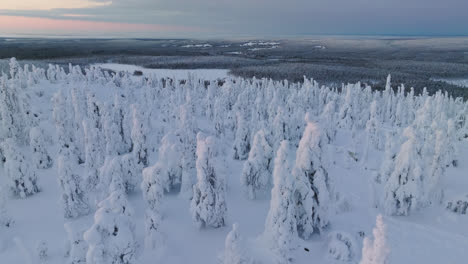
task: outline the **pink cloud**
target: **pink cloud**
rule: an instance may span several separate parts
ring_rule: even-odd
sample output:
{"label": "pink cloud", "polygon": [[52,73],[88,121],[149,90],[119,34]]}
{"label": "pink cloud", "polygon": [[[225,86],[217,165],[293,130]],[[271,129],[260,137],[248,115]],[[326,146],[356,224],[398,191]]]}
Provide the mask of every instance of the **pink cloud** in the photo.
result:
{"label": "pink cloud", "polygon": [[78,19],[56,19],[15,16],[4,16],[0,15],[0,31],[5,31],[12,32],[19,31],[23,32],[27,31],[31,32],[40,31],[50,31],[73,32],[111,32],[113,33],[122,32],[196,32],[201,30],[199,28],[169,25],[144,24],[128,23],[106,22],[80,20]]}

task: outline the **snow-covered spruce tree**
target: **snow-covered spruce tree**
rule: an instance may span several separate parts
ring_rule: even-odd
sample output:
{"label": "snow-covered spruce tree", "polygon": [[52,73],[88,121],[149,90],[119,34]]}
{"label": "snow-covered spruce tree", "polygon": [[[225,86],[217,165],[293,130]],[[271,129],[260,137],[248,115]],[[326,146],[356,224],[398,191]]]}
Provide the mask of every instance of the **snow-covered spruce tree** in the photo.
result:
{"label": "snow-covered spruce tree", "polygon": [[354,101],[354,97],[353,88],[355,88],[350,85],[345,86],[346,90],[345,91],[344,100],[341,105],[338,115],[338,121],[339,127],[347,129],[351,129],[354,126],[355,118],[353,115],[353,109],[357,106],[353,105]]}
{"label": "snow-covered spruce tree", "polygon": [[116,116],[115,118],[119,128],[119,135],[121,136],[122,146],[117,147],[120,154],[130,152],[132,143],[131,135],[132,125],[132,115],[131,110],[128,106],[128,99],[124,92],[121,94],[115,94],[114,99],[114,112]]}
{"label": "snow-covered spruce tree", "polygon": [[40,191],[37,182],[37,177],[34,170],[31,169],[22,151],[22,148],[16,143],[14,139],[8,137],[3,143],[2,147],[6,158],[5,167],[5,171],[8,178],[7,182],[9,189],[14,196],[22,198],[32,195]]}
{"label": "snow-covered spruce tree", "polygon": [[111,194],[97,206],[99,207],[94,216],[94,223],[89,230],[84,233],[84,239],[89,246],[86,256],[86,264],[128,264],[135,263],[136,253],[138,246],[135,237],[135,224],[132,217],[133,211],[128,201],[125,193],[122,179],[115,175],[111,184]]}
{"label": "snow-covered spruce tree", "polygon": [[285,111],[283,107],[279,107],[278,106],[276,115],[273,120],[272,126],[273,140],[273,151],[276,151],[279,147],[280,143],[284,140],[290,139],[289,138],[289,129],[286,123],[286,115]]}
{"label": "snow-covered spruce tree", "polygon": [[458,156],[458,152],[456,146],[457,138],[454,120],[450,119],[447,122],[447,132],[446,134],[447,140],[445,156],[445,162],[446,166],[454,166],[456,167],[458,162],[457,158]]}
{"label": "snow-covered spruce tree", "polygon": [[434,155],[431,162],[428,173],[424,182],[425,185],[424,188],[426,190],[425,194],[427,195],[426,201],[429,203],[436,202],[441,202],[442,196],[442,190],[440,187],[440,179],[445,176],[446,165],[445,163],[447,152],[448,139],[442,131],[436,131],[436,138],[434,151]]}
{"label": "snow-covered spruce tree", "polygon": [[183,148],[179,135],[173,132],[170,132],[164,136],[159,147],[158,160],[155,166],[160,167],[161,179],[161,183],[163,187],[166,191],[170,191],[174,190],[177,186],[181,184],[182,170],[182,163],[180,157],[182,156]]}
{"label": "snow-covered spruce tree", "polygon": [[99,169],[102,165],[104,161],[104,149],[102,148],[102,144],[100,144],[100,132],[93,121],[89,119],[85,119],[87,120],[83,120],[84,133],[85,145],[84,149],[85,153],[85,189],[90,191],[94,191],[98,185],[99,181]]}
{"label": "snow-covered spruce tree", "polygon": [[[61,154],[60,151],[66,149],[70,149],[74,154],[78,159],[79,165],[85,162],[81,159],[85,156],[80,153],[80,149],[77,147],[78,141],[77,143],[74,124],[74,112],[70,97],[66,92],[66,89],[61,88],[54,96],[53,99],[54,104],[53,113],[53,118],[55,122],[59,150],[59,154]],[[69,148],[73,146],[73,150]]]}
{"label": "snow-covered spruce tree", "polygon": [[297,236],[297,227],[295,213],[295,201],[294,196],[295,184],[295,180],[291,173],[292,168],[293,156],[289,146],[289,142],[285,140],[281,142],[280,147],[276,155],[274,162],[273,180],[274,184],[271,194],[270,208],[268,214],[265,225],[264,236],[266,240],[270,243],[271,248],[276,254],[278,259],[278,263],[291,263],[291,252],[295,247],[294,242]]}
{"label": "snow-covered spruce tree", "polygon": [[366,237],[363,242],[362,257],[360,264],[389,264],[388,256],[390,251],[387,245],[386,240],[386,227],[382,215],[378,215],[376,221],[376,226],[373,230],[374,241],[373,242],[370,238]]}
{"label": "snow-covered spruce tree", "polygon": [[75,226],[70,222],[64,224],[65,229],[67,233],[68,239],[70,243],[69,257],[66,264],[86,264],[86,254],[88,246],[84,240],[83,237],[84,230]]}
{"label": "snow-covered spruce tree", "polygon": [[147,140],[148,131],[149,127],[148,128],[149,123],[146,116],[138,106],[134,105],[132,107],[133,121],[133,125],[131,133],[131,137],[133,144],[133,152],[136,158],[137,164],[142,168],[148,166],[148,153],[149,155]]}
{"label": "snow-covered spruce tree", "polygon": [[125,189],[124,180],[121,160],[121,156],[107,156],[105,161],[103,165],[99,169],[99,182],[97,187],[96,185],[96,190],[98,191],[97,196],[98,201],[108,196],[111,191],[109,187],[113,180],[118,178],[122,180],[123,191]]}
{"label": "snow-covered spruce tree", "polygon": [[391,86],[391,75],[388,75],[387,78],[385,90],[382,93],[384,101],[384,118],[383,122],[393,123],[395,118],[394,113],[394,92]]}
{"label": "snow-covered spruce tree", "polygon": [[192,198],[193,193],[193,186],[195,182],[196,175],[195,164],[196,159],[197,137],[198,126],[196,121],[195,116],[194,108],[190,99],[187,103],[180,108],[180,126],[179,133],[182,144],[182,158],[181,160],[182,164],[181,185],[180,192],[183,197],[188,198]]}
{"label": "snow-covered spruce tree", "polygon": [[378,101],[374,100],[371,105],[370,110],[370,117],[366,124],[366,129],[368,140],[368,141],[373,147],[377,149],[381,149],[381,131],[380,133],[381,128],[381,124],[378,118],[377,113],[378,115],[377,108],[377,102]]}
{"label": "snow-covered spruce tree", "polygon": [[[84,162],[85,161],[84,140],[84,129],[82,123],[82,121],[86,118],[87,110],[85,91],[82,87],[78,88],[79,87],[75,87],[71,89],[71,104],[72,102],[74,116],[73,117],[73,125],[77,151],[80,160]],[[77,73],[70,64],[70,72],[71,78],[77,78],[81,77],[81,73]]]}
{"label": "snow-covered spruce tree", "polygon": [[124,145],[120,131],[121,131],[119,126],[117,114],[112,106],[108,104],[103,105],[102,125],[105,141],[105,155],[110,156],[121,155],[120,148]]}
{"label": "snow-covered spruce tree", "polygon": [[237,224],[233,224],[232,230],[228,234],[225,241],[225,247],[221,263],[224,264],[252,264],[253,262],[246,254],[246,250],[244,244],[244,242],[238,231],[238,227]]}
{"label": "snow-covered spruce tree", "polygon": [[294,166],[293,174],[296,179],[297,185],[295,196],[296,200],[296,211],[297,227],[299,235],[306,239],[310,237],[313,232],[321,232],[323,228],[328,225],[328,209],[330,197],[330,190],[328,174],[325,168],[323,159],[325,144],[321,130],[316,123],[310,121],[307,114],[306,116],[307,124],[297,150],[295,168]]}
{"label": "snow-covered spruce tree", "polygon": [[387,214],[392,215],[408,215],[411,210],[415,210],[424,202],[420,199],[424,196],[423,189],[423,168],[422,159],[420,155],[420,144],[414,133],[412,127],[405,128],[404,135],[408,139],[401,147],[399,152],[396,157],[394,169],[385,185],[385,190],[384,207]]}
{"label": "snow-covered spruce tree", "polygon": [[45,132],[39,127],[33,127],[30,131],[30,147],[32,151],[32,158],[33,162],[38,169],[46,169],[51,167],[53,163],[52,159],[49,154],[47,150],[44,135]]}
{"label": "snow-covered spruce tree", "polygon": [[395,159],[397,154],[395,150],[394,149],[394,138],[391,133],[392,132],[387,132],[385,135],[385,146],[384,148],[385,150],[383,159],[382,164],[375,180],[376,180],[377,183],[386,183],[390,176],[394,168]]}
{"label": "snow-covered spruce tree", "polygon": [[78,159],[70,149],[64,149],[59,156],[57,162],[59,183],[62,190],[62,194],[61,199],[65,218],[73,218],[88,214],[90,210],[89,204],[87,199],[88,197],[82,185],[82,177],[78,173]]}
{"label": "snow-covered spruce tree", "polygon": [[127,153],[127,154],[120,156],[121,173],[122,173],[123,180],[126,193],[130,193],[134,191],[140,183],[141,182],[142,172],[141,168],[138,165],[134,155],[131,154],[133,153]]}
{"label": "snow-covered spruce tree", "polygon": [[260,130],[264,129],[266,131],[270,131],[268,123],[268,118],[266,110],[264,106],[265,104],[265,100],[263,96],[262,91],[259,91],[256,98],[253,106],[252,107],[253,109],[251,115],[250,125],[251,135],[249,138],[253,139],[255,138],[255,134]]}
{"label": "snow-covered spruce tree", "polygon": [[145,168],[143,171],[143,180],[141,186],[144,198],[147,204],[147,207],[145,217],[145,244],[146,248],[150,249],[154,249],[161,240],[162,240],[160,227],[161,219],[161,205],[164,193],[164,184],[162,181],[162,177],[164,177],[164,169],[159,162],[157,164],[151,167]]}
{"label": "snow-covered spruce tree", "polygon": [[241,176],[241,184],[245,192],[249,199],[255,199],[258,193],[266,192],[270,183],[272,168],[273,150],[267,141],[263,130],[259,130],[254,137],[253,145],[249,153],[248,160],[244,164],[243,170]]}
{"label": "snow-covered spruce tree", "polygon": [[6,75],[2,75],[0,79],[0,119],[2,125],[0,129],[0,138],[14,138],[19,145],[24,145],[28,143],[28,135],[29,129],[27,120],[24,112],[22,98],[24,91],[9,81]]}
{"label": "snow-covered spruce tree", "polygon": [[335,139],[336,133],[336,118],[335,101],[333,100],[326,104],[322,113],[320,117],[321,122],[323,125],[324,131],[326,134],[329,143]]}
{"label": "snow-covered spruce tree", "polygon": [[214,114],[213,118],[214,128],[216,132],[216,136],[220,137],[220,136],[225,134],[225,128],[224,119],[227,111],[226,106],[225,100],[222,96],[218,96],[215,100],[214,107]]}
{"label": "snow-covered spruce tree", "polygon": [[224,176],[219,171],[217,161],[217,152],[215,138],[211,137],[205,137],[202,133],[197,133],[197,159],[196,163],[197,175],[197,182],[193,188],[193,196],[190,209],[194,223],[199,227],[205,227],[209,226],[217,228],[225,225],[226,211],[227,211],[225,199],[225,181]]}
{"label": "snow-covered spruce tree", "polygon": [[433,132],[433,128],[431,126],[433,118],[432,113],[433,105],[431,97],[427,97],[424,101],[421,106],[416,112],[415,119],[412,125],[413,129],[413,133],[416,135],[415,137],[422,142],[421,150],[419,152],[422,157],[427,157],[432,156],[433,152],[433,146],[432,142],[435,140]]}
{"label": "snow-covered spruce tree", "polygon": [[244,113],[238,111],[237,113],[236,111],[236,128],[235,139],[233,147],[234,151],[234,159],[239,160],[245,160],[248,156],[250,149],[250,133],[248,127],[247,121],[245,119]]}

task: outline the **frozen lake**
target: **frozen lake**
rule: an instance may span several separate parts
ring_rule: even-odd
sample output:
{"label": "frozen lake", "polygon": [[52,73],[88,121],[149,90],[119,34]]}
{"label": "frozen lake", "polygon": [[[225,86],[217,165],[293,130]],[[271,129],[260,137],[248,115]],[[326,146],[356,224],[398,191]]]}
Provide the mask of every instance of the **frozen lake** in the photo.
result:
{"label": "frozen lake", "polygon": [[221,79],[225,78],[229,76],[229,70],[225,69],[152,69],[144,68],[140,66],[124,64],[110,63],[104,63],[100,64],[93,64],[92,66],[100,67],[104,69],[112,70],[117,72],[122,71],[127,71],[131,73],[135,71],[141,71],[145,75],[153,75],[161,77],[170,77],[176,79],[185,79],[189,73],[195,74],[199,78],[209,80]]}

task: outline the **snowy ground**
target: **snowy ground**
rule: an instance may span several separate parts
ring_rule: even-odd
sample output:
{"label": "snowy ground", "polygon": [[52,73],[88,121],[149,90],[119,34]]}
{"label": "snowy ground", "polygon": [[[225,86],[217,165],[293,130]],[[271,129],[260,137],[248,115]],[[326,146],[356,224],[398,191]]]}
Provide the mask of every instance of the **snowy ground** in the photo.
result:
{"label": "snowy ground", "polygon": [[[227,226],[216,229],[199,229],[194,226],[189,211],[190,201],[175,194],[166,195],[164,202],[162,230],[167,237],[165,247],[153,252],[144,252],[139,261],[143,264],[150,263],[183,264],[191,263],[210,264],[218,263],[217,255],[223,251],[225,238],[233,223],[238,223],[242,235],[247,241],[248,246],[257,257],[267,263],[272,263],[268,252],[262,251],[262,240],[258,238],[263,232],[270,203],[269,196],[254,201],[246,199],[242,193],[239,179],[244,161],[232,161],[231,142],[224,142],[225,156],[228,165],[227,172],[227,205],[228,209]],[[38,176],[42,192],[26,199],[10,199],[7,204],[7,208],[15,222],[14,226],[0,237],[0,263],[11,264],[26,264],[35,263],[33,253],[37,242],[44,239],[49,245],[49,264],[63,264],[67,241],[66,234],[63,226],[65,222],[59,201],[60,191],[57,180],[57,168],[55,162],[52,168],[41,171]],[[464,263],[468,258],[468,215],[457,215],[447,211],[443,204],[430,207],[405,217],[383,217],[388,229],[388,241],[390,249],[390,263]],[[353,140],[349,131],[339,131],[331,156],[335,163],[329,173],[333,180],[336,192],[340,194],[337,205],[331,212],[331,225],[327,232],[336,231],[343,231],[360,238],[359,232],[364,232],[365,236],[369,236],[375,224],[376,215],[380,213],[378,209],[373,208],[372,201],[371,174],[378,168],[382,153],[378,152],[372,153],[363,161],[364,146]],[[459,167],[449,168],[443,182],[446,197],[453,197],[468,193],[468,140],[458,144],[459,154]],[[327,233],[302,242],[294,252],[294,263],[326,263]],[[184,78],[189,71],[205,79],[225,78],[228,74],[226,70],[171,70],[145,69],[135,66],[112,64],[99,64],[102,68],[127,71],[142,70],[144,74]],[[135,220],[137,224],[137,237],[139,244],[143,247],[144,233],[144,217],[145,203],[139,189],[128,197],[135,210]],[[43,97],[32,97],[35,106],[40,108],[44,116],[51,115],[50,97],[59,89],[60,84],[43,83],[46,93]],[[93,214],[74,220],[73,225],[88,228],[93,222]],[[356,262],[360,259],[362,239],[357,241]],[[351,159],[348,150],[357,153],[358,161]],[[54,134],[52,119],[48,118],[50,133]],[[0,170],[0,184],[5,179],[3,170]],[[209,133],[211,128],[207,126],[201,128]],[[57,151],[55,146],[50,146],[51,152]],[[202,124],[208,121],[200,120]]]}
{"label": "snowy ground", "polygon": [[134,65],[121,64],[111,63],[104,63],[102,64],[96,64],[92,65],[98,67],[115,71],[127,71],[131,73],[135,71],[141,71],[145,75],[152,75],[157,76],[162,78],[167,77],[178,79],[182,79],[187,78],[188,74],[193,74],[202,79],[211,80],[227,78],[229,70],[223,69],[150,69]]}

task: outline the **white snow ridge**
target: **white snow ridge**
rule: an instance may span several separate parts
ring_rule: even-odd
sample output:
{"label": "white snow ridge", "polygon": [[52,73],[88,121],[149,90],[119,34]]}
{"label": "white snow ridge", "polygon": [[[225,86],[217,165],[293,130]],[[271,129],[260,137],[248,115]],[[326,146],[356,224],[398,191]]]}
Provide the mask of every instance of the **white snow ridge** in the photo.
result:
{"label": "white snow ridge", "polygon": [[[392,88],[389,76],[385,91],[376,91],[360,83],[343,85],[342,89],[328,88],[306,78],[300,83],[279,82],[271,80],[234,78],[223,72],[194,71],[189,74],[144,71],[142,76],[133,75],[129,66],[107,65],[100,66],[127,71],[112,73],[94,66],[84,69],[70,65],[67,70],[51,64],[47,70],[30,66],[21,67],[15,59],[10,60],[10,71],[0,77],[0,263],[146,264],[153,263],[180,264],[192,263],[215,264],[359,263],[366,264],[413,263],[466,263],[468,256],[468,102],[441,93],[417,95],[401,86]],[[250,46],[274,45],[270,43],[245,43]]]}

